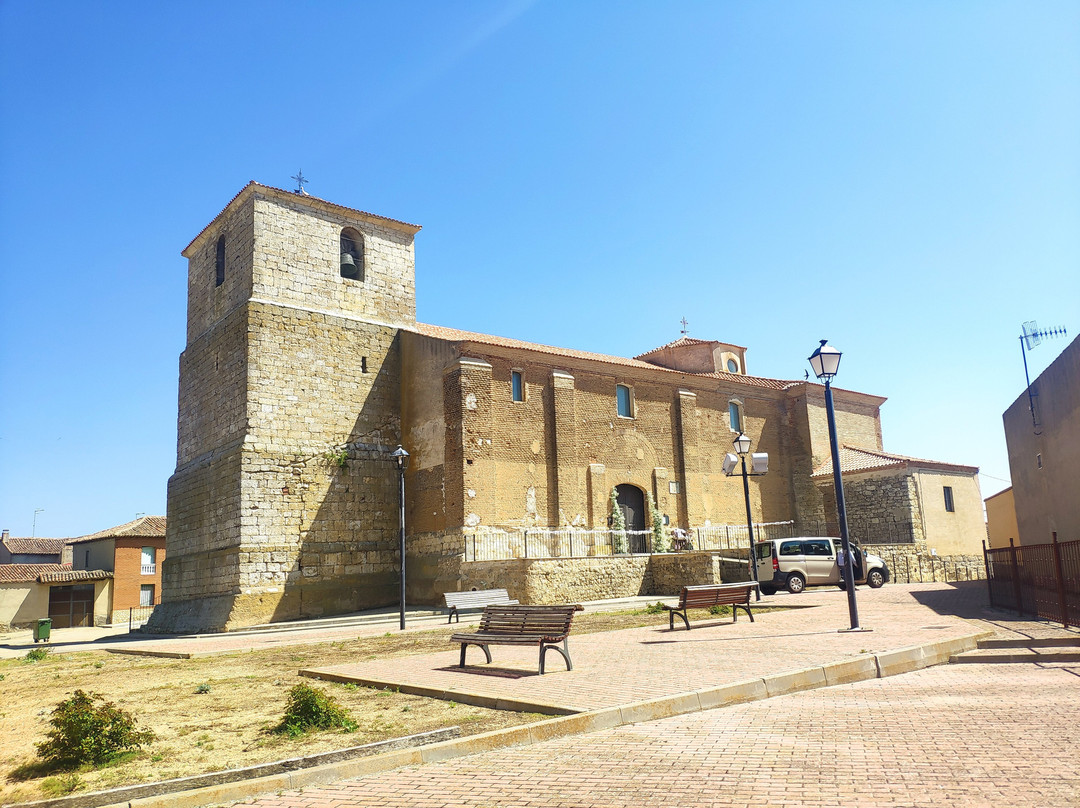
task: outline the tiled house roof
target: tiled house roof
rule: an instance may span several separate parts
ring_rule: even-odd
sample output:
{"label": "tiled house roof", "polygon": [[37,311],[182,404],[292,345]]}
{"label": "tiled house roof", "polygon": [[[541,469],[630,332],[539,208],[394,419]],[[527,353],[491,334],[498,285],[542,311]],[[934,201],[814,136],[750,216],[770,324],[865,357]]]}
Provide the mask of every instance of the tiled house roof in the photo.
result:
{"label": "tiled house roof", "polygon": [[0,583],[19,583],[36,581],[40,575],[70,571],[71,567],[58,564],[2,564],[0,568]]}
{"label": "tiled house roof", "polygon": [[[883,469],[908,467],[973,474],[978,473],[977,467],[959,465],[899,455],[862,448],[844,446],[839,449],[841,474],[856,473]],[[833,476],[833,465],[830,457],[813,472],[813,478],[829,477]]]}
{"label": "tiled house roof", "polygon": [[64,569],[45,572],[39,575],[37,580],[42,583],[63,583],[81,581],[105,580],[113,577],[113,572],[105,570],[74,570],[65,567]]}
{"label": "tiled house roof", "polygon": [[71,540],[72,544],[110,538],[164,538],[166,534],[166,516],[144,516],[124,524]]}
{"label": "tiled house roof", "polygon": [[35,538],[9,537],[3,540],[4,545],[11,554],[60,555],[68,540],[61,538]]}
{"label": "tiled house roof", "polygon": [[572,349],[561,348],[439,326],[417,323],[417,331],[422,335],[452,342],[530,351],[545,354],[549,356],[600,362],[662,373],[676,373],[703,378],[723,379],[742,384],[778,390],[785,389],[794,382],[721,372],[687,374],[687,372],[670,369],[639,360]]}
{"label": "tiled house roof", "polygon": [[635,359],[644,359],[644,357],[650,356],[672,348],[678,348],[691,345],[702,345],[717,344],[724,345],[745,350],[745,346],[739,346],[729,343],[725,343],[715,340],[706,340],[689,337],[684,335],[675,341],[668,343],[636,356]]}

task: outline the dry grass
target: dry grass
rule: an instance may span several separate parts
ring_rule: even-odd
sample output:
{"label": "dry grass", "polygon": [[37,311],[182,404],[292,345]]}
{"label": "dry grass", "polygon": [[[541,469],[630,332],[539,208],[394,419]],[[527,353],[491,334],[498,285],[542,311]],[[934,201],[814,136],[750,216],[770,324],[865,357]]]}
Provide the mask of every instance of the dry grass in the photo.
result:
{"label": "dry grass", "polygon": [[[381,659],[446,650],[448,636],[455,628],[446,627],[428,631],[359,638],[350,641],[300,645],[185,660],[175,660],[94,652],[50,655],[42,661],[0,660],[2,701],[0,707],[0,768],[7,777],[0,784],[0,804],[57,796],[75,790],[95,790],[245,766],[364,744],[457,725],[467,735],[540,720],[542,716],[462,705],[430,698],[340,684],[317,683],[347,708],[360,726],[357,732],[324,731],[293,739],[267,732],[281,720],[288,690],[300,681],[297,670],[370,658]],[[37,765],[34,744],[44,739],[52,709],[77,688],[95,692],[135,715],[141,727],[153,729],[158,739],[144,750],[112,766],[75,772],[45,772]],[[667,615],[644,612],[582,613],[574,621],[574,635],[665,623]]]}

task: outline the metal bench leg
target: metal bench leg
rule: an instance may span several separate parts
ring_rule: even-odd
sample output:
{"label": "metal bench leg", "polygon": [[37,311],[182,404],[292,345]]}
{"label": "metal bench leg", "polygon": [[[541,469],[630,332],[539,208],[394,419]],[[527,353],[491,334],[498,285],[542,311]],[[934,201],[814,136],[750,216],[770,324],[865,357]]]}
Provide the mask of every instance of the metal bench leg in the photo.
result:
{"label": "metal bench leg", "polygon": [[486,661],[489,665],[492,661],[492,659],[488,645],[475,643],[461,643],[461,650],[459,667],[465,668],[465,658],[467,645],[474,644],[484,651],[486,657]]}
{"label": "metal bench leg", "polygon": [[685,625],[687,630],[691,629],[690,623],[689,623],[686,608],[685,610],[672,612],[672,616],[678,614],[683,621]]}
{"label": "metal bench leg", "polygon": [[543,675],[545,671],[545,655],[548,650],[554,650],[561,654],[566,662],[568,671],[572,671],[573,668],[568,648],[568,640],[564,639],[561,648],[558,645],[542,643],[540,649],[539,674]]}

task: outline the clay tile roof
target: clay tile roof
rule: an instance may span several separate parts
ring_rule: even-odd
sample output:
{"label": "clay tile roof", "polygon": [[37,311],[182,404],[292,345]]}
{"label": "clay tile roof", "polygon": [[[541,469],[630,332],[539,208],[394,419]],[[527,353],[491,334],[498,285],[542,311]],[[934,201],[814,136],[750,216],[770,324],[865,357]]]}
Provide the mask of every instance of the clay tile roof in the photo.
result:
{"label": "clay tile roof", "polygon": [[33,582],[42,574],[52,574],[70,571],[71,567],[59,564],[1,564],[0,569],[0,583],[10,583]]}
{"label": "clay tile roof", "polygon": [[792,382],[723,372],[687,374],[683,371],[666,368],[639,360],[551,346],[421,323],[416,324],[417,331],[422,335],[453,342],[532,351],[558,357],[588,360],[664,373],[675,373],[703,378],[715,378],[753,386],[782,390]]}
{"label": "clay tile roof", "polygon": [[[856,447],[843,446],[839,449],[841,474],[853,473],[890,468],[913,467],[973,474],[978,473],[978,467],[965,466],[911,457]],[[812,476],[816,478],[833,476],[833,465],[830,457],[814,471]]]}
{"label": "clay tile roof", "polygon": [[164,538],[166,534],[166,516],[144,516],[124,524],[71,540],[72,544],[108,538]]}
{"label": "clay tile roof", "polygon": [[635,357],[637,359],[641,359],[671,348],[677,348],[690,345],[713,344],[724,345],[745,350],[745,346],[737,346],[731,343],[727,343],[716,340],[705,340],[694,338],[685,335],[676,340],[648,351]]}
{"label": "clay tile roof", "polygon": [[68,540],[61,538],[41,538],[9,537],[2,542],[9,552],[21,554],[52,554],[57,555],[62,553],[64,547]]}
{"label": "clay tile roof", "polygon": [[43,572],[37,578],[38,582],[45,583],[63,583],[79,581],[105,580],[113,577],[113,572],[104,570],[74,570],[65,567],[60,569]]}

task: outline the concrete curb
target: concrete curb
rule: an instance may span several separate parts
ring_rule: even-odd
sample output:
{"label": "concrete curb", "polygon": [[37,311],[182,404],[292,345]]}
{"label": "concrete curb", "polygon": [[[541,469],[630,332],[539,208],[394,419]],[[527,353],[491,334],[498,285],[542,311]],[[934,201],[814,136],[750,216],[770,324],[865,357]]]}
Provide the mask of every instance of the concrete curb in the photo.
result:
{"label": "concrete curb", "polygon": [[[165,792],[120,802],[106,803],[86,801],[95,794],[22,805],[43,808],[83,808],[90,805],[105,808],[192,808],[247,799],[262,794],[327,784],[399,768],[437,762],[501,748],[529,745],[549,740],[742,703],[756,701],[817,688],[892,676],[949,662],[951,657],[977,647],[978,640],[987,636],[986,632],[873,654],[679,694],[592,711],[559,716],[538,722],[406,749],[205,787],[183,792]],[[491,706],[504,700],[472,693],[478,701],[464,701],[469,694],[453,692],[453,701]],[[422,688],[401,688],[401,692],[416,692]],[[99,792],[98,796],[108,800],[108,792]]]}

